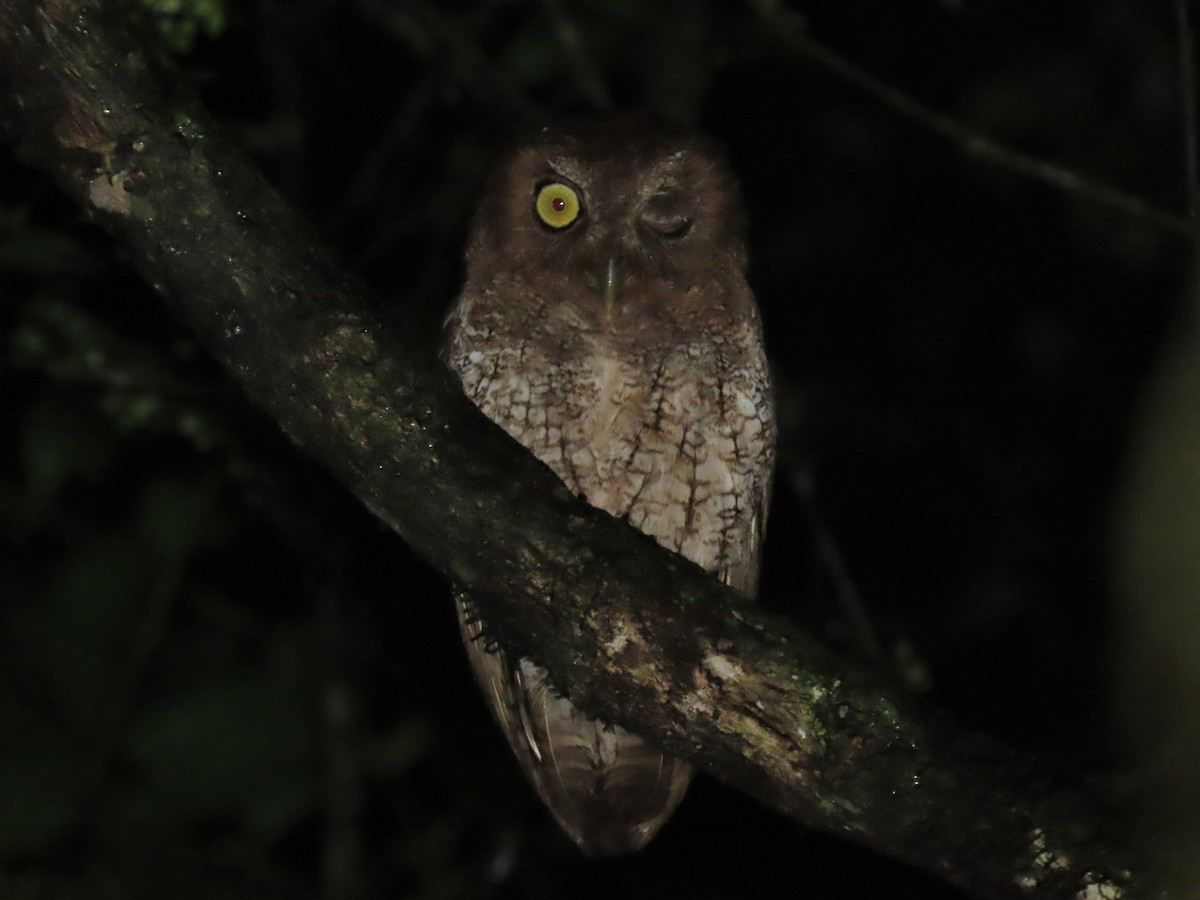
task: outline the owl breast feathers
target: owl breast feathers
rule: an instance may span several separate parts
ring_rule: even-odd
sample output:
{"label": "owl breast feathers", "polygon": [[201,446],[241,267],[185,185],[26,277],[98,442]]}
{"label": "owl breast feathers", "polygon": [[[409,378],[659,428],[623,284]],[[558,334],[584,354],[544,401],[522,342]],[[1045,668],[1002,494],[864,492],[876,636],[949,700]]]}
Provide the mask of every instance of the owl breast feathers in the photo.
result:
{"label": "owl breast feathers", "polygon": [[[775,427],[758,313],[745,277],[744,227],[737,187],[718,153],[694,135],[641,117],[609,115],[547,130],[509,155],[498,168],[479,208],[467,249],[467,282],[447,321],[446,357],[472,401],[593,505],[618,516],[752,597],[756,589],[774,455]],[[460,601],[460,622],[474,672],[518,759],[559,824],[587,854],[608,855],[637,850],[651,838],[679,803],[693,770],[618,726],[590,719],[549,686],[544,669],[477,641],[483,627]]]}

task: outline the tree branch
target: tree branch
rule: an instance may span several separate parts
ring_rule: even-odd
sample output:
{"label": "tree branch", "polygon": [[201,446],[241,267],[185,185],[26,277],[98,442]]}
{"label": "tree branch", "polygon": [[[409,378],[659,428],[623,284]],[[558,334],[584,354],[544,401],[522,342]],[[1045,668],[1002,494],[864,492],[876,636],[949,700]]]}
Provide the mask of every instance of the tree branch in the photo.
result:
{"label": "tree branch", "polygon": [[308,236],[272,190],[222,139],[189,99],[177,97],[109,4],[79,0],[0,0],[0,100],[5,130],[27,162],[48,173],[122,245],[134,263],[260,406],[448,578],[470,591],[505,644],[545,665],[578,705],[647,736],[800,822],[845,836],[945,877],[981,897],[1151,897],[1150,873],[1133,844],[1134,830],[1093,794],[988,739],[967,734],[868,673],[851,668],[794,626],[747,604],[704,572],[631,528],[573,498],[553,475],[466,402],[453,377],[407,334],[381,325],[370,296]]}
{"label": "tree branch", "polygon": [[1092,202],[1184,237],[1197,237],[1197,226],[1188,218],[1154,204],[1138,196],[1033,155],[1001,144],[979,131],[966,127],[953,117],[939,112],[881,80],[808,35],[805,31],[802,18],[775,0],[751,0],[750,5],[768,29],[786,45],[902,116],[955,143],[962,152],[1062,191],[1073,193]]}

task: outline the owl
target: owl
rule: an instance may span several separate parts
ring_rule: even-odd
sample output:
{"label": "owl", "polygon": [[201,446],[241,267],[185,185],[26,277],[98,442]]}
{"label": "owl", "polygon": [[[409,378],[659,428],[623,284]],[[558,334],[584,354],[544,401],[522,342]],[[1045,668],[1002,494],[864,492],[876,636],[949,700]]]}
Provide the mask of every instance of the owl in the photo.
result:
{"label": "owl", "polygon": [[[759,316],[745,277],[744,217],[736,183],[716,148],[694,134],[643,116],[607,114],[544,130],[502,159],[484,195],[468,239],[466,284],[447,318],[445,356],[470,399],[589,503],[621,518],[750,597],[755,594],[772,474],[776,430]],[[526,774],[559,824],[587,855],[604,856],[636,851],[651,839],[681,801],[693,768],[617,725],[590,718],[554,689],[545,671],[529,659],[513,657],[487,639],[467,600],[459,599],[460,624],[476,679]]]}

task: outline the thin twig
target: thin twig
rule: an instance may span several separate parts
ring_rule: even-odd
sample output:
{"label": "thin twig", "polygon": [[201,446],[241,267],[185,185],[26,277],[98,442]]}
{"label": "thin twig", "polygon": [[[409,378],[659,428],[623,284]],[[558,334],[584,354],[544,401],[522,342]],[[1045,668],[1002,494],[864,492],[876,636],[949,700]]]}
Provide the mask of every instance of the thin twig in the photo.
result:
{"label": "thin twig", "polygon": [[846,82],[858,88],[899,114],[958,144],[965,153],[1062,190],[1077,194],[1098,204],[1141,219],[1171,232],[1194,239],[1200,236],[1200,228],[1189,219],[1147,201],[1136,195],[1081,175],[1074,171],[1002,144],[944,114],[938,112],[882,81],[804,33],[802,19],[779,6],[778,0],[751,0],[751,5],[770,30],[790,46]]}
{"label": "thin twig", "polygon": [[796,466],[790,470],[788,479],[808,518],[813,532],[816,549],[822,565],[832,582],[837,599],[846,615],[858,646],[868,660],[882,671],[887,667],[887,659],[858,589],[836,539],[821,513],[814,494],[812,473],[806,467]]}

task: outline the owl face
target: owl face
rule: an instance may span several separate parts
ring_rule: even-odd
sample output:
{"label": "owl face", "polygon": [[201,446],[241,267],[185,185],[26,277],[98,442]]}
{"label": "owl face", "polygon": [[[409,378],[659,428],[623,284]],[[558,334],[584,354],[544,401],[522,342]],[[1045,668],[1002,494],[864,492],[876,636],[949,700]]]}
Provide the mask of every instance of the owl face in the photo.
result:
{"label": "owl face", "polygon": [[740,281],[745,266],[744,223],[737,187],[719,154],[707,143],[687,132],[643,116],[609,117],[570,123],[569,127],[544,129],[533,142],[521,146],[499,168],[477,217],[473,243],[468,251],[468,281],[483,287],[484,277],[518,278],[544,286],[560,283],[576,304],[609,320],[620,319],[633,306],[644,308],[654,297],[670,298],[676,307],[695,289],[728,279],[732,271]]}

